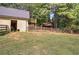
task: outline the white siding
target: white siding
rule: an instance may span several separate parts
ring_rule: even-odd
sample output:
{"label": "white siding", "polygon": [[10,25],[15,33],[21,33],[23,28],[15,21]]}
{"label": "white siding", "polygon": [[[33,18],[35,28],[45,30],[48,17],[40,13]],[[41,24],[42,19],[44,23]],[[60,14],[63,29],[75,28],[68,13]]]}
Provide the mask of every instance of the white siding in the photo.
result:
{"label": "white siding", "polygon": [[17,20],[17,29],[21,30],[19,31],[22,32],[26,32],[24,31],[28,30],[28,22],[25,20]]}
{"label": "white siding", "polygon": [[11,30],[11,20],[1,19],[0,20],[0,25],[8,25],[10,30]]}

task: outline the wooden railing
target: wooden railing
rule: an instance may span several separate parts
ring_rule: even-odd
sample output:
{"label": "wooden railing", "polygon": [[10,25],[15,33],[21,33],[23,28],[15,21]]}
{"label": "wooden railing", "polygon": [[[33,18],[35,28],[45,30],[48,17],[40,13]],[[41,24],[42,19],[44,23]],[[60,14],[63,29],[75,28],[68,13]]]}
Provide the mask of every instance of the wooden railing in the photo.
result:
{"label": "wooden railing", "polygon": [[9,28],[8,25],[0,25],[0,35],[4,34],[9,32]]}

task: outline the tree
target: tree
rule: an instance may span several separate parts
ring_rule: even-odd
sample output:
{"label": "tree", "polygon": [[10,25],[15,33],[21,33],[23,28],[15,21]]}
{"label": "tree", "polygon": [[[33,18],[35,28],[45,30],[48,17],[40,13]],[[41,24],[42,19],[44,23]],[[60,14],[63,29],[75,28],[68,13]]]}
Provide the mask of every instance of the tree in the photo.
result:
{"label": "tree", "polygon": [[79,26],[79,25],[77,25],[73,24],[77,22],[76,21],[79,17],[78,18],[79,13],[78,12],[79,8],[78,10],[79,4],[59,4],[59,6],[58,4],[59,8],[57,12],[57,13],[60,17],[60,21],[58,22],[60,23],[59,26],[64,29],[70,30],[71,32],[75,30],[73,29],[77,29],[76,25],[77,26]]}

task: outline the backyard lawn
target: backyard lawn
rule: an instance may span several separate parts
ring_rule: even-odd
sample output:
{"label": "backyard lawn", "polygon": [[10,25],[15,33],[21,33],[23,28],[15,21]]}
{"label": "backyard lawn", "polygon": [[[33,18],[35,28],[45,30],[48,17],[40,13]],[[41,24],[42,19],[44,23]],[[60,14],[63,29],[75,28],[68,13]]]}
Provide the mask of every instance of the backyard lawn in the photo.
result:
{"label": "backyard lawn", "polygon": [[15,33],[10,33],[6,35],[2,36],[0,36],[0,54],[3,55],[7,55],[5,54],[12,55],[18,55],[16,54],[21,55],[62,55],[67,54],[65,55],[69,55],[73,54],[71,55],[76,54],[74,55],[79,54],[79,35],[73,34],[67,34],[65,33],[61,34],[63,33],[48,32],[13,32]]}

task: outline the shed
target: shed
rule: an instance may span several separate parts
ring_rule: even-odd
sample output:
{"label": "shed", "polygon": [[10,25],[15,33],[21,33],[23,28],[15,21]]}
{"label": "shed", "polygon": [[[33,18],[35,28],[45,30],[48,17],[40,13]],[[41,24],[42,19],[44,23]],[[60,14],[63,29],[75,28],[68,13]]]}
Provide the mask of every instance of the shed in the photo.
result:
{"label": "shed", "polygon": [[0,25],[7,25],[9,29],[9,30],[13,31],[14,29],[14,31],[18,30],[22,32],[26,32],[24,31],[28,30],[28,20],[30,17],[29,11],[25,10],[16,9],[12,8],[0,7]]}

